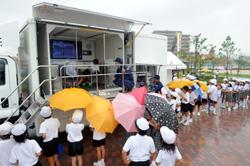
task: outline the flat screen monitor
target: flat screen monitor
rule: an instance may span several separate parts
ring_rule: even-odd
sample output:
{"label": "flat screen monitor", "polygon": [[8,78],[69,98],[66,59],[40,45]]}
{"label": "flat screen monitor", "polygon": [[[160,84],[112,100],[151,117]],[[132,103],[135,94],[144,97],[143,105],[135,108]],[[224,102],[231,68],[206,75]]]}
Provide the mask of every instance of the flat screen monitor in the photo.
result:
{"label": "flat screen monitor", "polygon": [[77,46],[75,41],[59,40],[50,40],[50,46],[51,58],[54,59],[82,59],[82,45],[80,41],[77,42]]}

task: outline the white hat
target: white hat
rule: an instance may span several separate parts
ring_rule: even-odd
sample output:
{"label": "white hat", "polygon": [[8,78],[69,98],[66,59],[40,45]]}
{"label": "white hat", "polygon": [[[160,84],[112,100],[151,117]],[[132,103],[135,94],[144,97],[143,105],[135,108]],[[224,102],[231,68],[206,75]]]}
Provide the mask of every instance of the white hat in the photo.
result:
{"label": "white hat", "polygon": [[215,79],[211,79],[209,82],[215,85],[217,82]]}
{"label": "white hat", "polygon": [[45,118],[49,117],[50,115],[51,117],[52,111],[51,113],[51,108],[49,106],[45,106],[41,108],[40,115]]}
{"label": "white hat", "polygon": [[228,81],[228,79],[226,78],[222,79],[225,81]]}
{"label": "white hat", "polygon": [[72,121],[75,123],[80,123],[82,121],[83,115],[83,111],[79,110],[75,110],[72,116]]}
{"label": "white hat", "polygon": [[195,76],[191,75],[190,75],[188,79],[191,80],[195,80],[197,78]]}
{"label": "white hat", "polygon": [[142,118],[137,119],[136,122],[137,125],[139,129],[144,130],[148,130],[149,128],[149,123],[146,119],[142,117]]}
{"label": "white hat", "polygon": [[11,131],[12,135],[17,136],[19,136],[25,133],[27,129],[26,125],[22,123],[21,123],[14,125],[14,126]]}
{"label": "white hat", "polygon": [[163,140],[164,140],[164,142],[168,144],[172,144],[175,143],[176,139],[176,135],[172,129],[171,131],[168,127],[164,126],[160,128],[160,132]]}
{"label": "white hat", "polygon": [[4,123],[0,125],[0,136],[2,136],[10,134],[12,127],[13,129],[13,124],[9,122],[4,122]]}
{"label": "white hat", "polygon": [[174,78],[173,76],[173,80],[177,80],[179,78],[175,76]]}

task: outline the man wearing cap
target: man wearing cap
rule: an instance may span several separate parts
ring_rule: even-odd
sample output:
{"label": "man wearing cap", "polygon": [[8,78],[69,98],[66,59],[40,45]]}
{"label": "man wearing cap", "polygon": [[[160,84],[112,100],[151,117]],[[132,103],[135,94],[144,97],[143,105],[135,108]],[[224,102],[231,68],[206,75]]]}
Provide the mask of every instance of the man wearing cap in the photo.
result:
{"label": "man wearing cap", "polygon": [[[138,133],[134,136],[130,136],[123,147],[122,154],[123,162],[128,165],[131,166],[149,166],[151,157],[152,157],[153,160],[155,160],[156,154],[155,146],[152,138],[146,135],[147,131],[149,128],[149,122],[144,118],[138,118],[135,123],[138,130]],[[126,154],[129,153],[129,155]]]}
{"label": "man wearing cap", "polygon": [[159,75],[155,75],[153,78],[153,91],[156,93],[161,93],[161,89],[163,88],[163,85],[160,80],[160,76]]}
{"label": "man wearing cap", "polygon": [[43,140],[43,148],[44,156],[47,157],[48,161],[50,166],[54,166],[56,162],[56,166],[60,166],[60,163],[58,159],[58,132],[60,125],[60,123],[58,119],[51,116],[52,114],[51,109],[49,106],[45,106],[41,108],[40,114],[45,120],[41,123],[39,133],[42,136]]}
{"label": "man wearing cap", "polygon": [[131,72],[126,65],[123,65],[123,63],[122,59],[118,57],[118,58],[114,59],[116,60],[114,61],[117,67],[116,73],[113,79],[113,83],[118,86],[121,87],[123,87],[123,83],[124,85],[125,91],[128,92],[132,90],[134,86],[134,81],[133,76]]}
{"label": "man wearing cap", "polygon": [[162,149],[160,150],[156,159],[156,162],[158,166],[174,166],[177,159],[178,160],[182,160],[182,157],[176,145],[175,144],[176,138],[176,134],[171,130],[168,127],[164,126],[160,128],[161,137],[163,141]]}
{"label": "man wearing cap", "polygon": [[10,153],[12,148],[15,144],[14,140],[10,138],[11,132],[12,127],[13,129],[13,124],[9,122],[6,122],[0,125],[0,166],[11,166],[12,164],[8,161]]}
{"label": "man wearing cap", "polygon": [[11,132],[16,143],[12,149],[9,157],[9,161],[12,165],[25,166],[40,166],[39,159],[40,154],[41,156],[41,148],[35,140],[29,140],[28,137],[27,126],[21,123],[20,124],[16,124],[12,129]]}

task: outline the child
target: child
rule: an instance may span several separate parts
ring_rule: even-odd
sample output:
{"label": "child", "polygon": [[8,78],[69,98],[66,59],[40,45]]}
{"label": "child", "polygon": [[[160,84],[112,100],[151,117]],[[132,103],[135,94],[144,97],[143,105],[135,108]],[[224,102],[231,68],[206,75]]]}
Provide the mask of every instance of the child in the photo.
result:
{"label": "child", "polygon": [[92,128],[93,134],[93,146],[96,148],[97,156],[98,161],[93,164],[95,166],[105,166],[105,149],[106,137],[106,133],[104,132],[100,132],[95,129],[92,125],[89,126]]}
{"label": "child", "polygon": [[58,132],[60,125],[60,123],[58,119],[56,118],[54,118],[50,115],[52,114],[51,109],[49,106],[45,106],[41,108],[40,114],[45,120],[41,123],[39,133],[42,137],[43,139],[43,148],[44,156],[47,157],[48,161],[50,166],[54,166],[55,162],[57,166],[60,166],[60,163],[58,159]]}
{"label": "child", "polygon": [[217,111],[217,105],[219,105],[218,102],[219,104],[219,100],[221,96],[222,86],[223,85],[219,84],[217,86],[217,91],[215,93],[214,100],[216,100],[212,103],[214,103],[214,110],[213,114],[216,115],[217,113],[216,109]]}
{"label": "child", "polygon": [[182,88],[182,92],[184,93],[180,94],[181,100],[181,109],[182,115],[183,113],[182,120],[179,122],[182,123],[185,125],[189,125],[188,118],[189,105],[190,95],[188,92],[188,88],[189,87],[185,86]]}
{"label": "child", "polygon": [[12,149],[9,158],[9,162],[14,165],[23,166],[40,166],[39,159],[40,154],[41,156],[41,148],[35,140],[31,140],[27,139],[28,137],[27,129],[25,125],[23,124],[16,124],[11,131],[12,134],[16,143]]}
{"label": "child", "polygon": [[234,105],[233,109],[236,110],[238,109],[239,105],[239,94],[240,86],[238,81],[237,80],[233,86],[233,101]]}
{"label": "child", "polygon": [[11,162],[10,164],[8,160],[9,158],[9,154],[10,156],[11,150],[12,148],[15,144],[14,140],[10,138],[11,134],[11,129],[13,128],[13,124],[9,122],[6,122],[0,125],[0,166],[11,166]]}
{"label": "child", "polygon": [[83,149],[83,139],[82,130],[84,129],[84,125],[85,124],[81,123],[83,115],[83,112],[80,110],[75,110],[75,111],[72,116],[72,122],[66,125],[66,129],[68,144],[68,154],[71,158],[71,162],[72,166],[76,166],[78,161],[78,165],[81,166],[83,165],[82,159]]}
{"label": "child", "polygon": [[[154,161],[156,156],[155,154],[156,150],[155,151],[155,146],[152,138],[151,137],[146,135],[147,131],[149,128],[149,122],[144,118],[138,118],[135,123],[138,130],[138,132],[136,135],[132,136],[130,136],[123,147],[122,152],[122,157],[124,164],[131,166],[149,166],[151,157]],[[129,155],[127,154],[128,152],[129,154]]]}
{"label": "child", "polygon": [[195,104],[197,100],[198,96],[193,92],[192,87],[189,87],[188,93],[189,91],[190,97],[189,108],[190,116],[188,116],[188,123],[192,123],[193,112],[195,105]]}
{"label": "child", "polygon": [[158,155],[156,159],[156,164],[159,166],[174,166],[177,159],[178,160],[182,160],[182,157],[176,145],[175,146],[176,134],[175,135],[174,131],[170,130],[168,127],[164,126],[160,129],[162,139],[163,141],[162,149],[160,150]]}
{"label": "child", "polygon": [[216,110],[215,106],[217,101],[216,95],[217,89],[215,85],[216,85],[216,80],[212,79],[209,81],[209,85],[210,85],[208,89],[208,113],[210,113],[210,111],[213,111],[214,115],[216,113],[215,110],[216,112],[215,108]]}
{"label": "child", "polygon": [[231,83],[229,83],[225,91],[224,90],[226,97],[226,107],[228,107],[228,111],[230,112],[231,110],[232,105],[233,107],[233,88]]}

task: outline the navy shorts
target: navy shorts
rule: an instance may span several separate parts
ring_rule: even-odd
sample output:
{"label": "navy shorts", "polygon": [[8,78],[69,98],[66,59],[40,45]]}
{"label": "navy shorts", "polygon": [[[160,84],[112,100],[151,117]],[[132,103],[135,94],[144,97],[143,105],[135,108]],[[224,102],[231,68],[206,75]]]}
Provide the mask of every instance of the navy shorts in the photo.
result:
{"label": "navy shorts", "polygon": [[186,103],[181,103],[181,112],[188,112],[189,110],[189,103],[185,104]]}
{"label": "navy shorts", "polygon": [[134,162],[133,161],[129,163],[129,166],[150,166],[150,162],[148,159],[148,161]]}
{"label": "navy shorts", "polygon": [[76,142],[68,142],[68,155],[72,157],[79,155],[82,155],[84,151],[83,144],[83,140]]}
{"label": "navy shorts", "polygon": [[53,140],[47,142],[43,142],[43,147],[42,145],[43,149],[43,152],[45,157],[51,157],[57,154],[58,154],[58,138],[54,138]]}
{"label": "navy shorts", "polygon": [[106,143],[106,139],[105,138],[101,140],[93,140],[93,146],[96,147],[104,146]]}

